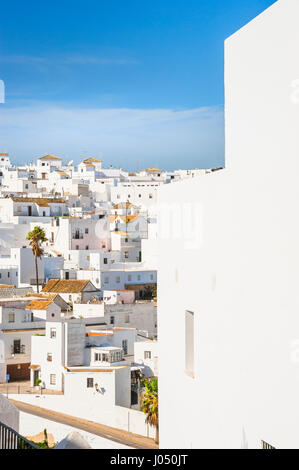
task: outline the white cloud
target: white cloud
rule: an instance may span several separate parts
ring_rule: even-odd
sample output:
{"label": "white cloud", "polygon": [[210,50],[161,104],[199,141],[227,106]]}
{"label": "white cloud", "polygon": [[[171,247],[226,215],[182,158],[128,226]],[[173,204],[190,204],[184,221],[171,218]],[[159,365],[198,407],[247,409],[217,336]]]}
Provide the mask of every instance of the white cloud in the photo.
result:
{"label": "white cloud", "polygon": [[132,65],[140,63],[135,59],[127,57],[115,57],[79,55],[69,55],[53,57],[39,57],[27,55],[9,55],[7,56],[0,56],[0,63],[12,64],[21,65],[38,66],[43,65],[55,66],[64,65]]}
{"label": "white cloud", "polygon": [[194,167],[209,167],[223,164],[223,109],[215,107],[208,107],[185,110],[159,109],[115,109],[69,108],[65,106],[34,105],[10,108],[0,104],[0,151],[5,150],[16,157],[17,162],[31,160],[43,154],[52,153],[77,161],[86,152],[91,155],[103,155],[104,164],[120,165],[124,168],[135,168],[137,160],[140,168],[153,165],[168,169]]}

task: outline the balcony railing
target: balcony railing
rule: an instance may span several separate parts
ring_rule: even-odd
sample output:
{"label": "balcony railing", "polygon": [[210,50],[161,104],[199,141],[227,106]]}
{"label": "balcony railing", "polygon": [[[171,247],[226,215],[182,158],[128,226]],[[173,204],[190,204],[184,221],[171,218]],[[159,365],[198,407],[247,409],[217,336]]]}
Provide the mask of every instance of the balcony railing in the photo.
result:
{"label": "balcony railing", "polygon": [[25,354],[25,345],[15,346],[12,345],[11,348],[11,354]]}
{"label": "balcony railing", "polygon": [[0,449],[39,449],[39,447],[34,444],[23,437],[11,428],[0,421]]}
{"label": "balcony railing", "polygon": [[[36,278],[34,279],[30,279],[30,285],[32,286],[36,286],[37,284]],[[38,282],[39,286],[43,286],[41,285],[45,284],[45,279],[39,279]]]}

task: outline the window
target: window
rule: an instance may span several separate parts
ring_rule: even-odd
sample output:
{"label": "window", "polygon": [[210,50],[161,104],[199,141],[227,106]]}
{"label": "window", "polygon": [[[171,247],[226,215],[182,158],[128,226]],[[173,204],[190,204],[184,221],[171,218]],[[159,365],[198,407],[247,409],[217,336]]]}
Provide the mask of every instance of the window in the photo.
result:
{"label": "window", "polygon": [[50,374],[50,384],[52,385],[56,385],[56,374]]}
{"label": "window", "polygon": [[76,245],[76,250],[79,250],[79,245]]}
{"label": "window", "polygon": [[128,275],[128,281],[131,281],[132,280],[132,276],[130,275]]}
{"label": "window", "polygon": [[115,323],[115,318],[116,317],[112,316],[110,318],[110,324],[114,325]]}
{"label": "window", "polygon": [[127,250],[125,253],[125,259],[128,259],[129,257],[129,253]]}
{"label": "window", "polygon": [[117,276],[116,279],[116,283],[120,283],[120,276]]}
{"label": "window", "polygon": [[107,265],[108,263],[108,259],[106,258],[104,258],[104,264]]}
{"label": "window", "polygon": [[109,283],[109,281],[108,277],[105,277],[104,279],[104,283],[107,284]]}
{"label": "window", "polygon": [[10,275],[10,272],[8,272],[7,276],[9,279]]}
{"label": "window", "polygon": [[126,340],[122,340],[122,348],[124,352],[125,356],[128,352],[128,341]]}
{"label": "window", "polygon": [[48,362],[52,362],[52,353],[47,353],[47,360]]}
{"label": "window", "polygon": [[129,315],[125,315],[125,323],[130,323],[130,316]]}
{"label": "window", "polygon": [[89,246],[87,245],[85,248],[85,250],[89,250]]}
{"label": "window", "polygon": [[153,275],[151,273],[150,278],[152,281],[153,279]]}
{"label": "window", "polygon": [[151,359],[151,351],[144,351],[144,359]]}
{"label": "window", "polygon": [[185,370],[188,375],[194,377],[194,313],[187,311],[185,313]]}
{"label": "window", "polygon": [[[13,343],[12,350],[13,354],[18,354],[25,353],[24,346],[21,346],[21,341],[19,338],[18,340],[14,340]],[[23,352],[22,350],[23,348]]]}
{"label": "window", "polygon": [[94,384],[94,379],[92,378],[87,378],[87,388],[93,388]]}
{"label": "window", "polygon": [[9,313],[8,316],[8,322],[10,323],[14,323],[15,321],[15,314],[13,313]]}
{"label": "window", "polygon": [[141,276],[139,275],[137,277],[139,282],[141,280]]}
{"label": "window", "polygon": [[89,233],[89,229],[87,228],[85,228],[85,234],[88,234]]}
{"label": "window", "polygon": [[50,338],[56,338],[56,328],[51,328],[50,331]]}

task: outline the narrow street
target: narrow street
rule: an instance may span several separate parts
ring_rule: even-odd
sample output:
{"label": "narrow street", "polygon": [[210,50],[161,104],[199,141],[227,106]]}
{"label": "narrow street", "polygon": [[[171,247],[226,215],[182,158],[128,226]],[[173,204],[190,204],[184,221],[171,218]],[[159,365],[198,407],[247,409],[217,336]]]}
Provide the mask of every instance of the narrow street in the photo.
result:
{"label": "narrow street", "polygon": [[50,410],[25,403],[11,399],[9,400],[21,411],[37,416],[60,423],[72,426],[77,428],[124,445],[126,445],[136,449],[158,449],[158,446],[153,439],[148,438],[121,430],[83,419],[55,411]]}

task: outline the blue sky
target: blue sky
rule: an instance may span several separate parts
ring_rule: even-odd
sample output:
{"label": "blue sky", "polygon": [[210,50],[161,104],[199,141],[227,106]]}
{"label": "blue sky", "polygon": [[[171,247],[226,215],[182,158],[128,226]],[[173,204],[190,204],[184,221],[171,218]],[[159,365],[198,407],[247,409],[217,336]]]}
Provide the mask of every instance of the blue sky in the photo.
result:
{"label": "blue sky", "polygon": [[274,2],[267,0],[156,0],[147,1],[127,0],[53,0],[49,2],[16,0],[2,3],[0,33],[0,79],[4,80],[6,88],[6,103],[0,105],[0,151],[8,151],[18,163],[32,160],[41,155],[51,153],[76,162],[82,157],[101,155],[105,165],[112,165],[130,169],[152,166],[168,169],[194,167],[208,167],[222,165],[224,153],[223,118],[224,89],[223,76],[223,44],[225,39]]}

